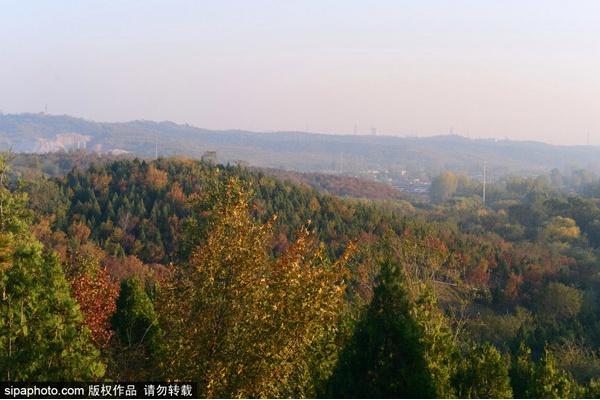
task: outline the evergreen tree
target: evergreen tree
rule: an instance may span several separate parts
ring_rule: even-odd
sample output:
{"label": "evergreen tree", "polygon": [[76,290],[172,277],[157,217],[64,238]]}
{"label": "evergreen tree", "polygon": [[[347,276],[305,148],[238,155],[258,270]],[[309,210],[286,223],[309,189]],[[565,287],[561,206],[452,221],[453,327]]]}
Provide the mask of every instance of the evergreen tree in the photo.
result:
{"label": "evergreen tree", "polygon": [[465,357],[459,365],[457,373],[454,379],[458,397],[463,398],[512,398],[512,391],[506,363],[496,348],[488,343],[484,345],[475,345],[470,348]]}
{"label": "evergreen tree", "polygon": [[117,309],[111,321],[113,328],[117,335],[118,344],[115,358],[119,369],[115,373],[120,379],[133,380],[152,380],[160,378],[160,369],[159,365],[161,354],[163,333],[158,324],[158,319],[152,302],[139,279],[135,278],[130,278],[122,281],[117,302]]}
{"label": "evergreen tree", "polygon": [[57,258],[53,255],[42,255],[42,246],[38,243],[27,244],[19,243],[12,251],[3,246],[1,252],[12,252],[11,265],[0,273],[0,288],[2,295],[0,306],[0,374],[2,380],[15,381],[57,381],[96,380],[104,375],[104,366],[99,357],[99,352],[93,346],[88,329],[83,326],[83,319],[76,302],[71,298],[69,287]]}
{"label": "evergreen tree", "polygon": [[581,389],[568,373],[561,370],[557,367],[553,354],[546,348],[543,355],[536,366],[532,380],[527,390],[527,397],[532,398],[576,398],[580,397]]}
{"label": "evergreen tree", "polygon": [[[27,229],[28,222],[25,209],[25,197],[12,193],[2,184],[0,188],[0,343],[0,380],[11,381],[59,381],[96,380],[103,376],[105,368],[99,357],[99,353],[92,343],[88,329],[83,324],[83,318],[77,304],[70,295],[70,288],[58,259],[54,254],[44,254],[42,245],[31,236]],[[3,184],[5,165],[0,160],[0,174]]]}
{"label": "evergreen tree", "polygon": [[596,378],[595,379],[591,379],[586,388],[585,389],[585,398],[589,398],[594,399],[600,398],[600,379]]}
{"label": "evergreen tree", "polygon": [[559,369],[556,365],[553,354],[546,348],[543,354],[539,361],[536,363],[531,360],[531,350],[521,343],[518,353],[512,364],[510,375],[513,392],[516,398],[568,398],[579,397],[582,393],[582,388],[573,380],[569,374]]}
{"label": "evergreen tree", "polygon": [[330,381],[328,394],[333,397],[374,397],[419,398],[436,397],[437,393],[435,381],[428,367],[426,356],[426,347],[423,342],[424,332],[419,323],[415,320],[410,299],[400,266],[388,260],[382,265],[379,285],[375,288],[373,300],[363,319],[358,323],[353,337],[340,356],[338,365]]}
{"label": "evergreen tree", "polygon": [[531,359],[531,350],[522,341],[519,346],[517,354],[512,358],[511,367],[509,374],[512,387],[515,398],[523,398],[527,397],[529,387],[534,378],[535,366]]}

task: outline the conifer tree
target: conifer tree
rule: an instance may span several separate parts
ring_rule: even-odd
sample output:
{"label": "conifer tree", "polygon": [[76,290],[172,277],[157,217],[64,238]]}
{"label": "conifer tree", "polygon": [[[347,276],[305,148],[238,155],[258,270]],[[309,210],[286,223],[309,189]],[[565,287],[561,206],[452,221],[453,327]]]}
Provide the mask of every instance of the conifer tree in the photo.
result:
{"label": "conifer tree", "polygon": [[512,398],[512,391],[506,363],[502,356],[495,347],[489,344],[472,346],[460,363],[454,380],[458,397],[463,398]]}
{"label": "conifer tree", "polygon": [[54,254],[44,254],[42,245],[32,237],[27,228],[29,222],[25,206],[26,196],[9,192],[4,181],[6,168],[4,161],[0,159],[0,255],[1,259],[0,274],[0,380],[11,381],[57,381],[96,380],[103,376],[105,368],[99,357],[99,353],[92,343],[89,331],[84,325],[79,307],[70,294],[70,288],[58,259]]}
{"label": "conifer tree", "polygon": [[152,302],[145,290],[141,281],[136,278],[129,278],[122,281],[117,302],[117,309],[112,319],[112,325],[117,335],[118,344],[116,349],[118,353],[114,357],[118,367],[116,374],[120,379],[129,380],[155,380],[160,378],[160,362],[163,333],[158,324],[158,319]]}
{"label": "conifer tree", "polygon": [[359,321],[351,341],[342,352],[335,372],[330,382],[329,397],[402,397],[421,398],[436,397],[436,387],[426,359],[426,347],[423,342],[424,332],[411,311],[413,305],[409,296],[400,266],[387,259],[381,267],[380,283],[375,289],[373,299],[363,319]]}
{"label": "conifer tree", "polygon": [[557,365],[553,354],[547,349],[545,349],[543,355],[536,365],[531,383],[527,390],[527,397],[532,398],[576,398],[580,397],[581,389],[568,373],[560,369]]}
{"label": "conifer tree", "polygon": [[517,356],[513,360],[510,375],[513,392],[516,398],[567,398],[580,397],[583,391],[568,373],[558,368],[553,355],[548,349],[545,348],[542,356],[537,363],[531,360],[531,350],[521,342]]}

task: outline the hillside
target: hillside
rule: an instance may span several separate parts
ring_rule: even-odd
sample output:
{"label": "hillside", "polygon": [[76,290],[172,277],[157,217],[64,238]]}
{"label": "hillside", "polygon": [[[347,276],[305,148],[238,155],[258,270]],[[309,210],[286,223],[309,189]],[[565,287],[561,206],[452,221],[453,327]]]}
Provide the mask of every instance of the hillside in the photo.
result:
{"label": "hillside", "polygon": [[[0,273],[10,298],[0,311],[3,315],[24,315],[34,336],[15,327],[0,337],[18,337],[18,352],[0,367],[0,372],[28,371],[17,379],[189,380],[197,382],[201,397],[229,397],[240,392],[248,397],[366,397],[369,392],[396,390],[397,397],[508,397],[597,397],[600,360],[598,249],[600,245],[600,209],[597,197],[568,196],[540,185],[508,185],[483,208],[477,199],[457,198],[422,208],[406,208],[406,200],[372,201],[343,199],[306,187],[311,184],[323,191],[347,191],[360,198],[364,184],[350,177],[323,177],[319,175],[264,171],[186,159],[120,160],[80,158],[78,152],[45,156],[20,156],[13,158],[20,180],[2,179],[0,200],[4,208],[1,250],[10,257]],[[46,352],[46,326],[60,320],[54,304],[63,298],[71,312],[69,329],[79,332],[59,346],[89,368],[72,369],[60,364],[55,375],[47,375],[24,355],[35,354],[52,360],[56,352]],[[207,385],[215,364],[220,374],[238,379],[232,387]],[[39,171],[65,171],[69,165],[75,169],[50,179]],[[409,351],[414,362],[406,365],[401,362]],[[215,318],[225,327],[215,333]],[[398,372],[374,379],[387,369]],[[398,382],[396,376],[406,376],[410,383]],[[284,381],[271,372],[285,371]],[[372,360],[362,360],[362,354],[373,354]],[[217,342],[212,353],[203,351]],[[27,281],[28,291],[18,290]]]}
{"label": "hillside", "polygon": [[409,195],[387,184],[349,176],[318,173],[302,173],[291,171],[276,169],[264,169],[264,173],[281,180],[290,181],[297,184],[304,184],[320,192],[326,193],[342,197],[375,200],[407,200]]}
{"label": "hillside", "polygon": [[309,172],[330,172],[348,174],[376,174],[382,171],[398,175],[406,171],[412,174],[435,174],[445,169],[465,172],[473,176],[480,174],[482,162],[487,161],[492,178],[510,173],[535,174],[555,168],[565,169],[582,168],[600,172],[600,148],[587,146],[555,146],[542,143],[486,139],[474,140],[456,136],[442,136],[423,138],[380,136],[331,135],[296,132],[261,133],[237,130],[215,131],[167,122],[136,121],[120,123],[103,123],[65,116],[41,114],[0,115],[0,149],[12,149],[18,152],[40,152],[78,148],[117,154],[128,152],[141,156],[154,156],[155,150],[162,156],[177,155],[199,157],[207,151],[216,151],[219,163],[243,161],[255,166]]}

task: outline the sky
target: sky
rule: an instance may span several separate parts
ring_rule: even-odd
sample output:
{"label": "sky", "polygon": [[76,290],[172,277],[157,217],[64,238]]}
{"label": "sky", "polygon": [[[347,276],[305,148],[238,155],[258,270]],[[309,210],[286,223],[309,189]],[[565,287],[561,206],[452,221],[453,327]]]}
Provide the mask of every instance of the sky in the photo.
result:
{"label": "sky", "polygon": [[66,114],[98,121],[167,120],[213,129],[243,129],[259,131],[297,130],[327,133],[370,134],[375,127],[377,134],[424,136],[453,133],[474,138],[488,137],[543,141],[558,144],[587,144],[600,144],[600,1],[462,1],[375,1],[281,1],[178,1],[48,1],[0,0],[0,108],[4,113],[39,112],[47,106],[49,114]]}

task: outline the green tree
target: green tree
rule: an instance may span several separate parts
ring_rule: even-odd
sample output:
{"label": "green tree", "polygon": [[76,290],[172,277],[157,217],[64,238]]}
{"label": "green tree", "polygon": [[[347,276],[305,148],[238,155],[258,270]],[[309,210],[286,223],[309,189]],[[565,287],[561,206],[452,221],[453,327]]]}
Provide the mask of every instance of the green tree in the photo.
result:
{"label": "green tree", "polygon": [[585,389],[585,398],[589,398],[594,399],[600,398],[600,379],[594,378],[596,379],[591,379]]}
{"label": "green tree", "polygon": [[540,234],[540,240],[552,242],[571,242],[580,237],[581,232],[575,221],[572,218],[557,216],[550,219],[546,224]]}
{"label": "green tree", "polygon": [[[439,363],[443,357],[448,362],[447,345],[435,346],[437,335],[432,335],[425,328],[424,319],[429,319],[431,314],[421,312],[430,308],[422,306],[431,302],[416,303],[411,298],[403,272],[399,264],[388,259],[382,264],[379,284],[375,289],[373,299],[363,319],[358,322],[353,338],[342,352],[336,369],[330,381],[328,394],[333,397],[451,397],[446,380]],[[429,328],[436,325],[429,323]]]}
{"label": "green tree", "polygon": [[70,288],[58,259],[54,254],[44,254],[42,245],[34,239],[27,229],[29,221],[25,207],[26,196],[11,193],[4,184],[5,163],[0,160],[0,175],[2,179],[0,189],[0,380],[13,381],[58,381],[97,380],[104,375],[105,365],[100,361],[99,353],[92,343],[89,331],[83,324],[83,318],[76,303],[70,295]]}
{"label": "green tree", "polygon": [[509,371],[509,375],[513,392],[514,398],[526,398],[528,394],[529,388],[534,378],[535,366],[531,359],[531,351],[522,341],[519,346],[517,354],[512,358],[511,367]]}
{"label": "green tree", "polygon": [[581,291],[575,288],[570,287],[558,282],[551,282],[545,287],[538,300],[537,305],[539,316],[544,322],[556,324],[573,319],[578,315],[581,309],[583,301],[583,296]]}
{"label": "green tree", "polygon": [[508,368],[504,359],[495,347],[489,344],[472,346],[460,364],[455,379],[454,379],[458,397],[463,398],[512,398],[512,391],[508,372]]}
{"label": "green tree", "polygon": [[447,171],[437,176],[432,180],[431,185],[430,194],[433,201],[438,202],[442,202],[448,200],[456,192],[458,185],[458,180],[455,174],[451,172]]}
{"label": "green tree", "polygon": [[556,362],[552,353],[546,348],[542,357],[536,365],[533,376],[533,379],[527,391],[528,397],[533,398],[575,398],[580,397],[581,389],[569,374],[561,370],[556,366]]}
{"label": "green tree", "polygon": [[531,350],[521,343],[518,354],[513,360],[510,372],[510,375],[513,392],[516,398],[574,398],[581,396],[582,390],[569,374],[561,370],[556,366],[556,362],[553,355],[548,349],[544,349],[544,353],[538,362],[536,363],[531,360]]}
{"label": "green tree", "polygon": [[160,378],[160,370],[159,366],[161,354],[163,333],[158,323],[158,319],[152,302],[139,279],[135,278],[122,280],[117,304],[117,309],[111,321],[118,338],[117,353],[115,357],[118,367],[116,374],[120,379],[133,380],[151,380]]}

